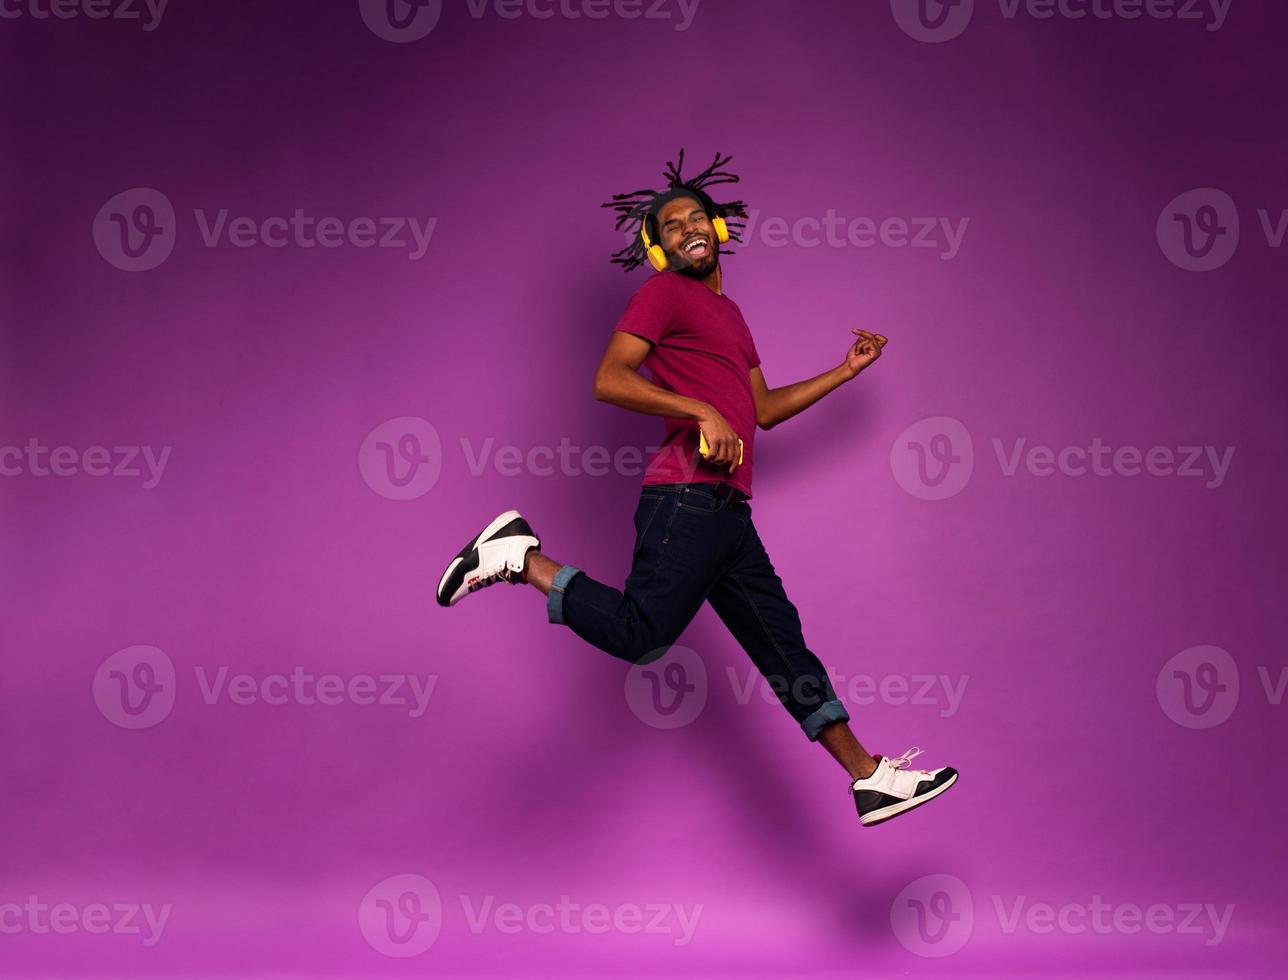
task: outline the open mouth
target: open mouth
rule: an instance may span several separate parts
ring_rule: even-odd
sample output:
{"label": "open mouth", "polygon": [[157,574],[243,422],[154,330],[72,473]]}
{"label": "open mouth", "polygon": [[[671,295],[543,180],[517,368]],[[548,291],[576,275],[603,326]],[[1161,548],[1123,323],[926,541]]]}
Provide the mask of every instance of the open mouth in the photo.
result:
{"label": "open mouth", "polygon": [[704,235],[698,235],[684,244],[681,250],[688,258],[695,260],[704,258],[711,254],[711,245],[709,239]]}

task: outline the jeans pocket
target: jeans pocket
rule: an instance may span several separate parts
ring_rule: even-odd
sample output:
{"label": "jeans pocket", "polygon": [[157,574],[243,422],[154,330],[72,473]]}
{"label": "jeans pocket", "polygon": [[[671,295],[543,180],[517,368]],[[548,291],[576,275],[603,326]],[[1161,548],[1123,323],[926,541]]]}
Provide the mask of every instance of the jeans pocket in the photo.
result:
{"label": "jeans pocket", "polygon": [[703,514],[711,514],[719,511],[726,505],[726,498],[717,497],[711,492],[704,489],[692,488],[687,488],[679,495],[679,507],[686,511]]}
{"label": "jeans pocket", "polygon": [[634,517],[634,521],[636,532],[633,554],[638,555],[644,543],[646,535],[665,499],[665,495],[644,493],[640,498]]}

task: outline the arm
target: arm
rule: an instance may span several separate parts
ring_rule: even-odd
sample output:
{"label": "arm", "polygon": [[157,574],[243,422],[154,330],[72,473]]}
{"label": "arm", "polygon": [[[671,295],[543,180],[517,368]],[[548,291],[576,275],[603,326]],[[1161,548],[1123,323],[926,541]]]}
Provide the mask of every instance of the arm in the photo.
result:
{"label": "arm", "polygon": [[713,463],[727,465],[736,464],[738,456],[737,435],[719,413],[709,404],[659,387],[640,375],[637,370],[651,349],[650,341],[623,331],[615,331],[596,371],[594,383],[594,398],[639,413],[697,421],[707,438],[712,450],[709,460]]}
{"label": "arm", "polygon": [[766,430],[798,414],[844,383],[853,379],[878,358],[887,341],[886,337],[859,330],[852,330],[859,338],[847,353],[846,359],[838,366],[815,377],[793,384],[770,390],[759,367],[752,368],[750,374],[756,409],[758,426]]}

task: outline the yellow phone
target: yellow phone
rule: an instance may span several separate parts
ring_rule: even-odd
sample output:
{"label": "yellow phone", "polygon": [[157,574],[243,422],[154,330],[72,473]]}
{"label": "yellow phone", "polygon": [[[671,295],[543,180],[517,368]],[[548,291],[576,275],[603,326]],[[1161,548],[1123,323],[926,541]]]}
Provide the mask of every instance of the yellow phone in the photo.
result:
{"label": "yellow phone", "polygon": [[[710,447],[705,437],[705,433],[700,430],[700,439],[699,452],[705,458],[710,455]],[[743,461],[743,441],[739,438],[738,443],[739,451],[737,465],[741,465]]]}

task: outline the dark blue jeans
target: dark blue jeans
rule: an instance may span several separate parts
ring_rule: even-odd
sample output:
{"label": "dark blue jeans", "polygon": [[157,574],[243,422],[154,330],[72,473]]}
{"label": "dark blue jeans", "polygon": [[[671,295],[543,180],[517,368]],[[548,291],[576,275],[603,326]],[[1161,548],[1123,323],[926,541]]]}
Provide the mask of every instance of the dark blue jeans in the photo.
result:
{"label": "dark blue jeans", "polygon": [[643,487],[634,519],[636,532],[632,569],[621,592],[594,580],[573,565],[563,565],[556,574],[548,598],[548,621],[565,624],[587,642],[631,664],[652,662],[666,653],[707,600],[765,678],[778,698],[813,742],[828,723],[850,720],[819,660],[805,645],[798,612],[787,596],[754,526],[750,505],[740,492],[724,485],[693,483]]}

